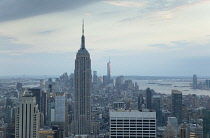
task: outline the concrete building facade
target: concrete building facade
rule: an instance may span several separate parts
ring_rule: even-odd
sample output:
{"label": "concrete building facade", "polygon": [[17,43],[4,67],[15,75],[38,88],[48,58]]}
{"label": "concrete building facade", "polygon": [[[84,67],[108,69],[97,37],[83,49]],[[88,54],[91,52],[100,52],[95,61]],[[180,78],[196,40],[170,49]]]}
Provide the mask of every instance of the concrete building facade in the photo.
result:
{"label": "concrete building facade", "polygon": [[156,113],[155,111],[147,110],[148,109],[142,110],[123,110],[118,109],[120,110],[110,110],[109,115],[110,113],[110,138],[122,138],[120,137],[129,138],[134,138],[132,137],[139,138],[145,138],[147,137],[152,138],[156,138]]}

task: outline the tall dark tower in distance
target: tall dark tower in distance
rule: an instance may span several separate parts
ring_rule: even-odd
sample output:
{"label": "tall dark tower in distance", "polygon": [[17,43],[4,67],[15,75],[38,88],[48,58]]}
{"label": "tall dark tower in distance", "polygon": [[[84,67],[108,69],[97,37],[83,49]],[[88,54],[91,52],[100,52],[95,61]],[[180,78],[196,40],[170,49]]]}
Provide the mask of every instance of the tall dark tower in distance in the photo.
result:
{"label": "tall dark tower in distance", "polygon": [[91,133],[92,128],[91,117],[91,86],[92,82],[91,67],[91,61],[90,56],[88,52],[85,47],[84,25],[84,21],[83,23],[82,32],[81,43],[81,47],[78,51],[76,56],[75,65],[74,76],[75,74],[75,94],[74,117],[74,121],[73,132],[75,136],[88,135],[92,134]]}
{"label": "tall dark tower in distance", "polygon": [[110,59],[109,57],[109,62],[107,64],[107,82],[110,83],[111,79],[111,64]]}
{"label": "tall dark tower in distance", "polygon": [[178,119],[178,120],[179,125],[182,121],[182,92],[176,90],[172,90],[172,115]]}
{"label": "tall dark tower in distance", "polygon": [[146,91],[146,108],[148,109],[152,109],[152,92],[150,88],[147,88]]}
{"label": "tall dark tower in distance", "polygon": [[193,89],[197,89],[197,75],[193,75]]}

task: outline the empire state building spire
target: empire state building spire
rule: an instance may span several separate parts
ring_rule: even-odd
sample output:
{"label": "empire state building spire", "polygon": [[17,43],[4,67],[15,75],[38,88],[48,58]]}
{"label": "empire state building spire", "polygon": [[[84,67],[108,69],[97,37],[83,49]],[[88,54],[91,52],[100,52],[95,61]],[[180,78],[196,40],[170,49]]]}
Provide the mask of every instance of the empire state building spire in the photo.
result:
{"label": "empire state building spire", "polygon": [[83,19],[82,32],[81,45],[81,49],[85,49],[85,42],[84,29],[84,19]]}

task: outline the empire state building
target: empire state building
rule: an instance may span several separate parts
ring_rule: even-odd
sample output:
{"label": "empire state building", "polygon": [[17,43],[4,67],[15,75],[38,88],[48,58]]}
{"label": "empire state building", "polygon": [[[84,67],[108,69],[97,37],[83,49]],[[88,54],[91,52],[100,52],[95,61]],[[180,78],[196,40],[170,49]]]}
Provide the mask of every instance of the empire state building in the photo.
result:
{"label": "empire state building", "polygon": [[82,32],[81,43],[81,47],[78,51],[76,57],[75,64],[75,68],[74,72],[75,76],[75,92],[74,96],[75,96],[74,116],[74,126],[73,130],[74,135],[80,136],[83,135],[90,135],[91,133],[92,128],[91,117],[91,87],[92,81],[91,68],[91,61],[89,52],[86,50],[85,45],[84,26],[84,21],[83,23]]}

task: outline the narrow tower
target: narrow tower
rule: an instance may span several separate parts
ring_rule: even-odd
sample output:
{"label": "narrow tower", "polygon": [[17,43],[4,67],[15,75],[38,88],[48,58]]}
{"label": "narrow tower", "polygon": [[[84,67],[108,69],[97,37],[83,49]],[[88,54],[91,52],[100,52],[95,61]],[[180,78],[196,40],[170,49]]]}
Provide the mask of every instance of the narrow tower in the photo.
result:
{"label": "narrow tower", "polygon": [[81,135],[87,135],[91,134],[91,88],[92,75],[91,74],[91,61],[90,56],[88,52],[85,47],[84,25],[84,20],[83,22],[82,28],[81,47],[77,53],[75,63],[75,68],[74,72],[75,76],[75,97],[74,116],[74,124],[73,129],[74,135],[80,136]]}
{"label": "narrow tower", "polygon": [[197,89],[197,75],[193,75],[193,89]]}
{"label": "narrow tower", "polygon": [[107,80],[109,84],[111,81],[111,67],[110,56],[109,58],[109,62],[107,64]]}

